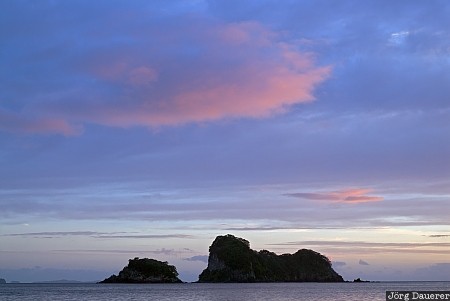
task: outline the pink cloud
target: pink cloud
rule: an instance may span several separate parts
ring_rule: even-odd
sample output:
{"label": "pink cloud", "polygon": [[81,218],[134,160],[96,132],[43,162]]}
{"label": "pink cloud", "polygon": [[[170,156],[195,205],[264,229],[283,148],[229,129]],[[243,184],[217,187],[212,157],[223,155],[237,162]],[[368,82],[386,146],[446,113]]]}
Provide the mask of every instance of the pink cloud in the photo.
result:
{"label": "pink cloud", "polygon": [[[104,107],[98,115],[98,119],[93,121],[104,125],[125,127],[136,126],[146,126],[153,127],[179,125],[194,122],[208,122],[228,118],[262,118],[285,112],[293,105],[314,100],[314,88],[326,79],[332,70],[329,66],[321,67],[315,66],[313,56],[296,50],[295,45],[279,41],[277,36],[256,23],[241,23],[243,24],[222,25],[209,29],[201,29],[193,43],[205,53],[186,60],[180,58],[178,67],[174,69],[173,64],[149,63],[156,68],[143,66],[131,70],[124,68],[121,75],[116,77],[136,88],[144,84],[153,84],[146,89],[122,91],[114,108]],[[103,70],[100,65],[97,70]]]}
{"label": "pink cloud", "polygon": [[149,84],[157,80],[158,76],[157,71],[152,68],[144,66],[143,66],[132,69],[129,73],[128,76],[128,83],[132,85],[133,86],[144,86]]}
{"label": "pink cloud", "polygon": [[385,198],[378,196],[373,196],[367,195],[373,191],[369,189],[354,188],[352,189],[348,189],[336,191],[315,193],[291,193],[286,195],[304,199],[313,200],[324,201],[336,203],[342,203],[353,204],[382,201]]}
{"label": "pink cloud", "polygon": [[224,25],[217,29],[217,33],[221,40],[225,41],[228,43],[234,44],[241,45],[245,43],[250,43],[262,46],[271,44],[271,40],[275,35],[275,34],[261,25],[260,23],[248,21],[249,22],[233,23]]}
{"label": "pink cloud", "polygon": [[117,84],[123,84],[135,87],[144,86],[156,81],[158,78],[158,72],[150,66],[140,65],[142,66],[135,66],[131,59],[125,58],[107,57],[98,62],[92,62],[89,66],[89,72],[99,79]]}
{"label": "pink cloud", "polygon": [[337,202],[348,203],[360,203],[373,202],[382,201],[383,197],[376,196],[372,196],[366,195],[372,191],[373,190],[367,189],[348,189],[350,190],[345,190],[333,193],[337,196]]}
{"label": "pink cloud", "polygon": [[[299,52],[297,43],[285,41],[283,36],[269,30],[257,22],[249,22],[225,24],[210,20],[181,19],[161,31],[160,24],[137,31],[130,30],[127,34],[134,39],[132,44],[121,44],[105,51],[106,48],[90,49],[81,54],[74,69],[78,72],[74,92],[54,91],[42,95],[24,108],[28,115],[16,115],[10,123],[20,124],[21,131],[39,133],[60,133],[66,135],[80,133],[72,125],[95,124],[124,128],[138,126],[157,128],[163,126],[176,126],[191,123],[211,122],[233,118],[265,118],[285,112],[295,105],[315,100],[314,89],[330,76],[331,66],[316,66],[313,54]],[[54,95],[63,95],[56,100]],[[3,129],[12,127],[3,125]]]}
{"label": "pink cloud", "polygon": [[11,132],[30,134],[41,134],[50,133],[48,134],[56,133],[66,135],[66,136],[77,135],[81,132],[81,128],[71,125],[65,120],[60,118],[46,117],[39,118],[27,116],[24,114],[20,114],[0,109],[0,130]]}

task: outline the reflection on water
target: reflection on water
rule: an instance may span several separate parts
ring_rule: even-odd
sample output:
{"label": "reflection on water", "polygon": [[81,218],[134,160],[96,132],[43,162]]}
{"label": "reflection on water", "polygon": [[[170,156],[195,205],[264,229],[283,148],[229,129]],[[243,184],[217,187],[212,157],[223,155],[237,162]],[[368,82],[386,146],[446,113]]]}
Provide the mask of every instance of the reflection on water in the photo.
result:
{"label": "reflection on water", "polygon": [[383,282],[379,283],[266,283],[244,284],[152,284],[143,285],[139,284],[134,285],[122,284],[6,284],[0,286],[0,301],[27,301],[92,300],[100,301],[129,300],[155,300],[166,301],[170,300],[193,301],[230,301],[234,300],[251,301],[269,300],[274,301],[297,301],[301,300],[322,301],[340,300],[344,301],[379,300],[385,300],[385,291],[390,290],[406,291],[411,290],[423,291],[430,290],[450,291],[450,282]]}

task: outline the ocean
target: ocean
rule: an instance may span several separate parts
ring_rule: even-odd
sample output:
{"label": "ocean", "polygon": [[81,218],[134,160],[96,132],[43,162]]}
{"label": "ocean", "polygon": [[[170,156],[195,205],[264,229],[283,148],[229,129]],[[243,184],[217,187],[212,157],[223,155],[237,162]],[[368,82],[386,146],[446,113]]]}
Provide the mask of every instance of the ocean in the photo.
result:
{"label": "ocean", "polygon": [[450,291],[450,282],[380,282],[376,283],[264,283],[228,284],[202,284],[196,283],[174,284],[42,284],[6,284],[0,285],[0,301],[26,301],[93,300],[98,301],[131,300],[135,301],[148,300],[166,301],[170,300],[191,301],[259,301],[263,300],[280,301],[299,301],[303,300],[320,301],[341,301],[385,300],[386,291]]}

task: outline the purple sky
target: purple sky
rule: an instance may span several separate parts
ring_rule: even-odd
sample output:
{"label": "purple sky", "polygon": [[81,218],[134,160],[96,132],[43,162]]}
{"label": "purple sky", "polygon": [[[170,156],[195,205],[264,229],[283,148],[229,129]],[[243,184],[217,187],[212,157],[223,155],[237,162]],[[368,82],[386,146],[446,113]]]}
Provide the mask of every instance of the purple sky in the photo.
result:
{"label": "purple sky", "polygon": [[450,17],[449,1],[320,1],[201,0],[181,1],[23,1],[3,0],[0,5],[0,277],[20,281],[52,280],[56,279],[97,280],[118,272],[134,256],[166,260],[177,266],[183,280],[194,282],[204,266],[208,248],[215,236],[230,233],[248,239],[254,249],[266,249],[281,253],[309,247],[328,256],[347,281],[359,277],[372,280],[450,280]]}

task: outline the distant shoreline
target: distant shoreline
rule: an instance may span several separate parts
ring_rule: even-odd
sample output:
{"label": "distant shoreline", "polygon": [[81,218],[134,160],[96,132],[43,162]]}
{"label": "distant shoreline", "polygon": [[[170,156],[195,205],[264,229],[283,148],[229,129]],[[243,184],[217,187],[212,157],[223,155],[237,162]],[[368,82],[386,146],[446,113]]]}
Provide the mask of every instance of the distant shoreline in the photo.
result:
{"label": "distant shoreline", "polygon": [[[248,282],[244,283],[234,282],[209,283],[193,282],[171,283],[109,283],[106,285],[165,285],[180,285],[187,284],[210,285],[228,285],[226,284],[235,285],[241,285],[249,284],[247,285],[270,284],[312,284],[310,283],[325,285],[336,285],[340,284],[344,285],[353,284],[372,284],[395,283],[450,283],[450,280],[380,280],[382,281],[355,282],[351,281],[339,282]],[[53,281],[45,281],[23,282],[9,282],[1,284],[0,285],[36,285],[43,284],[41,285],[64,284],[93,284],[97,285],[99,283],[96,281],[69,281],[61,282],[57,280]]]}

